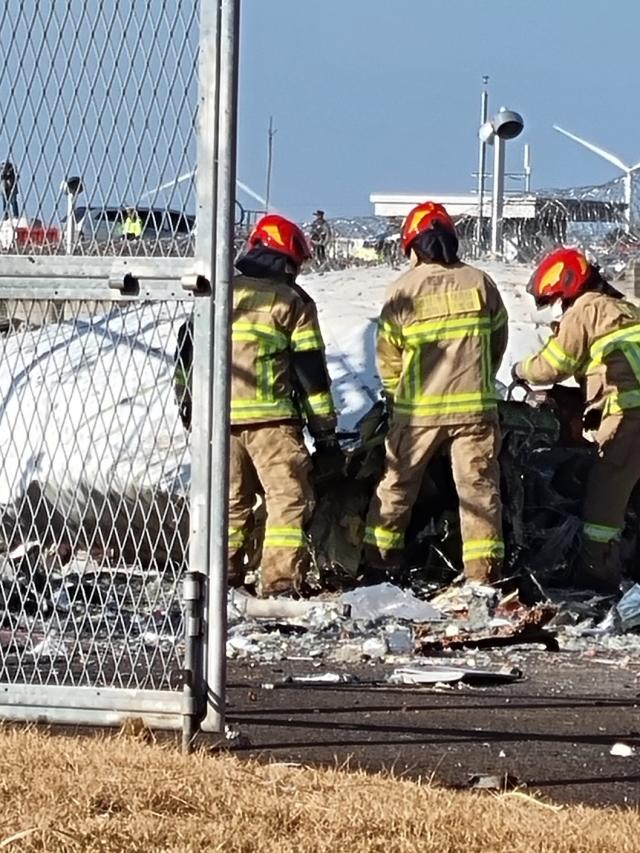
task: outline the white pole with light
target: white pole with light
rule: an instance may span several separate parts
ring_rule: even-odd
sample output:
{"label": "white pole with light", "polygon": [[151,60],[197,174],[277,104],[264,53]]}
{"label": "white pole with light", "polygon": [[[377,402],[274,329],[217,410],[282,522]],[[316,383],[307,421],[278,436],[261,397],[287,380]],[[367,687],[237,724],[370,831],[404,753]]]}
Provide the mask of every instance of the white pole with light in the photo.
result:
{"label": "white pole with light", "polygon": [[491,253],[496,257],[503,257],[503,221],[504,199],[505,163],[505,141],[518,137],[524,128],[524,120],[519,113],[502,107],[492,119],[481,126],[479,133],[481,141],[495,146],[492,205],[491,240]]}

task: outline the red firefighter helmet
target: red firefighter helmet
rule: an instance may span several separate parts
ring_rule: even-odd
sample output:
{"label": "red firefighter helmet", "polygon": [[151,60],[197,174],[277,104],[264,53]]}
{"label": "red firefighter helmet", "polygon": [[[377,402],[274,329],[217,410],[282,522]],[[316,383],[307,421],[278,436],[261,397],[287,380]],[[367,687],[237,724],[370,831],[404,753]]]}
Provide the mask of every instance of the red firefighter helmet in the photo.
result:
{"label": "red firefighter helmet", "polygon": [[303,262],[312,256],[307,240],[302,230],[294,223],[280,215],[272,214],[267,214],[257,222],[247,241],[248,249],[261,245],[279,252],[290,258],[297,267],[301,266]]}
{"label": "red firefighter helmet", "polygon": [[433,202],[427,201],[415,207],[408,215],[403,226],[401,238],[404,252],[408,256],[413,242],[418,235],[432,228],[437,221],[455,234],[455,225],[443,205]]}
{"label": "red firefighter helmet", "polygon": [[538,307],[551,303],[558,299],[572,301],[585,291],[585,287],[594,273],[595,269],[582,252],[573,248],[559,248],[546,255],[536,268],[528,283],[527,290],[533,297]]}

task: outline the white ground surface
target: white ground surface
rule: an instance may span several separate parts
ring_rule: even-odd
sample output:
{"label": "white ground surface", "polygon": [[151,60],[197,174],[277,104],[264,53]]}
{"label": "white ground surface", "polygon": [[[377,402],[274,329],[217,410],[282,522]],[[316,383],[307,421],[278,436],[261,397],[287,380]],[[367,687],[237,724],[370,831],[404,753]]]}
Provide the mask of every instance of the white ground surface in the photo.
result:
{"label": "white ground surface", "polygon": [[[126,313],[116,311],[75,324],[54,325],[20,333],[0,341],[0,505],[15,507],[31,482],[39,482],[50,500],[79,525],[96,524],[92,513],[83,521],[87,505],[106,494],[133,503],[151,501],[155,488],[166,493],[183,493],[188,486],[190,468],[186,438],[178,419],[172,391],[173,356],[177,329],[185,314],[172,308],[141,307]],[[387,288],[398,276],[400,271],[382,267],[354,269],[304,277],[300,281],[318,303],[341,428],[349,431],[379,396],[380,385],[375,366],[375,322]],[[525,290],[528,268],[490,263],[487,269],[501,289],[510,318],[510,344],[499,378],[508,385],[512,362],[534,350],[547,335],[547,317],[537,312]]]}

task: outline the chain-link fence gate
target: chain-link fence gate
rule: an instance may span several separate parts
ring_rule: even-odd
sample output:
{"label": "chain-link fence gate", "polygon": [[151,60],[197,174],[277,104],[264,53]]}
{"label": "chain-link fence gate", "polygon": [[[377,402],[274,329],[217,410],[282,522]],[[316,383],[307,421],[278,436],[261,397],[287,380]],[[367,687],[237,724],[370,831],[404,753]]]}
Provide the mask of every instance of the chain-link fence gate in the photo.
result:
{"label": "chain-link fence gate", "polygon": [[[218,731],[224,722],[224,551],[225,547],[228,338],[228,297],[232,248],[238,0],[99,0],[5,0],[1,37],[0,197],[4,210],[0,232],[0,717],[53,722],[111,724],[130,716],[191,735],[197,722]],[[194,315],[193,424],[190,436],[181,422],[174,389],[175,351],[179,328]]]}

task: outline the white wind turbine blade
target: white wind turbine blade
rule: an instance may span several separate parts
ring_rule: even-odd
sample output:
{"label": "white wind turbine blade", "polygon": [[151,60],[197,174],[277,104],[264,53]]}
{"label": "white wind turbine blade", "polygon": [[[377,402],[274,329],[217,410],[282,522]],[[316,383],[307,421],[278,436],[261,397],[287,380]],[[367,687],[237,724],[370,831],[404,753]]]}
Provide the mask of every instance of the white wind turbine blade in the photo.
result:
{"label": "white wind turbine blade", "polygon": [[139,199],[144,199],[152,196],[166,189],[170,189],[178,184],[191,179],[196,173],[194,170],[164,184],[159,186],[148,192],[143,194]]}
{"label": "white wind turbine blade", "polygon": [[[157,187],[143,194],[140,198],[143,199],[156,195],[158,193],[171,188],[182,182],[192,179],[196,174],[196,169],[175,179]],[[249,196],[265,207],[266,207],[266,199],[264,198],[242,181],[237,178],[236,183],[237,187],[239,188]]]}
{"label": "white wind turbine blade", "polygon": [[629,172],[634,172],[640,169],[640,162],[637,163],[629,168]]}
{"label": "white wind turbine blade", "polygon": [[251,188],[247,185],[238,179],[237,178],[236,183],[237,187],[266,208],[266,199],[261,196]]}
{"label": "white wind turbine blade", "polygon": [[553,128],[560,133],[576,142],[611,163],[625,173],[629,172],[638,167],[640,163],[636,166],[630,167],[615,155],[607,151],[556,125],[553,125]]}

